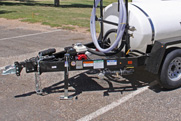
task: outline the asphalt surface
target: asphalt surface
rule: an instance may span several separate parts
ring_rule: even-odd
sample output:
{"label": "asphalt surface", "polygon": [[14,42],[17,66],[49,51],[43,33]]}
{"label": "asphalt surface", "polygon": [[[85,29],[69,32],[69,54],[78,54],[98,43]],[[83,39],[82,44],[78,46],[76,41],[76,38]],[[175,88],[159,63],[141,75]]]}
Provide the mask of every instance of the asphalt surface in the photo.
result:
{"label": "asphalt surface", "polygon": [[[90,71],[84,71],[70,72],[69,89],[69,95],[73,96],[73,100],[60,100],[59,98],[63,93],[63,78],[64,76],[62,72],[52,73],[44,73],[41,77],[42,86],[44,90],[44,96],[37,95],[34,90],[34,74],[27,74],[23,71],[20,77],[16,77],[15,75],[0,76],[0,121],[30,121],[34,120],[39,121],[45,120],[46,121],[70,121],[77,120],[113,102],[118,100],[135,91],[148,85],[154,81],[158,81],[158,77],[144,70],[144,66],[136,69],[134,74],[118,78],[111,78],[103,80],[98,79],[96,74],[90,74]],[[170,90],[164,90],[158,84],[151,87],[142,93],[139,94],[111,110],[91,120],[100,121],[104,120],[107,121],[118,121],[122,120],[129,121],[138,121],[142,120],[149,121],[177,121],[181,120],[181,89]],[[20,28],[14,29],[7,29],[6,26],[0,26],[0,67],[11,64],[15,61],[22,61],[26,59],[37,55],[38,51],[54,47],[58,50],[62,50],[66,46],[68,46],[78,42],[86,43],[91,41],[90,35],[78,33],[62,30],[55,32],[12,39],[1,40],[1,39],[30,34],[38,33],[41,31],[25,30]]]}

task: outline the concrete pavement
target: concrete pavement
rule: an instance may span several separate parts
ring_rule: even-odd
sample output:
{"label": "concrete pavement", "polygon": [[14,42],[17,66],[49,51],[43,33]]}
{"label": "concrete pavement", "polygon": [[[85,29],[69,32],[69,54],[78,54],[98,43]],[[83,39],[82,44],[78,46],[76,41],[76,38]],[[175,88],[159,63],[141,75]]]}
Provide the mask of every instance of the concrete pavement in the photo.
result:
{"label": "concrete pavement", "polygon": [[[16,121],[16,120],[20,121],[39,120],[71,121],[80,119],[128,95],[148,85],[152,82],[158,80],[157,76],[146,72],[143,67],[141,67],[136,69],[136,71],[133,75],[125,76],[123,78],[115,80],[113,79],[102,80],[98,79],[96,74],[89,74],[89,71],[79,71],[70,73],[69,94],[74,96],[73,100],[59,100],[59,98],[63,93],[63,72],[53,73],[45,73],[41,75],[42,85],[45,92],[44,96],[36,95],[34,85],[34,74],[26,74],[23,70],[21,77],[17,77],[14,75],[0,76],[0,120]],[[127,121],[154,120],[162,121],[171,120],[181,120],[181,95],[181,89],[178,89],[170,91],[163,90],[157,85],[152,87],[122,103],[116,107],[92,119],[98,121],[102,120],[109,121],[123,120]],[[59,50],[61,50],[66,46],[68,46],[77,42],[82,42],[84,43],[92,41],[89,34],[78,33],[62,30],[33,36],[29,36],[3,40],[3,38],[9,38],[31,34],[40,33],[42,31],[28,30],[19,28],[11,30],[5,26],[0,26],[0,67],[10,64],[17,60],[20,61],[37,55],[40,50],[54,47]]]}

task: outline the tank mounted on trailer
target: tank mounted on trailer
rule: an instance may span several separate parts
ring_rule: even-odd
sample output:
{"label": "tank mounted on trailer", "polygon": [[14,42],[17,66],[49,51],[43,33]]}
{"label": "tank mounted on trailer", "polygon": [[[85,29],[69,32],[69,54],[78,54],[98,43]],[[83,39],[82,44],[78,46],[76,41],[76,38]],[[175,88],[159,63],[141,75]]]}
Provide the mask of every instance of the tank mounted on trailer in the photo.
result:
{"label": "tank mounted on trailer", "polygon": [[[85,44],[78,43],[64,48],[64,51],[58,52],[54,49],[50,49],[39,52],[37,57],[34,57],[22,62],[15,62],[14,65],[8,66],[3,70],[3,75],[12,74],[19,76],[23,68],[26,68],[27,73],[35,72],[36,94],[42,94],[43,90],[41,89],[39,77],[42,73],[64,71],[64,75],[65,79],[64,83],[64,95],[62,99],[69,99],[68,92],[68,77],[69,71],[86,70],[90,69],[99,70],[99,77],[103,79],[105,75],[110,75],[114,74],[121,75],[125,75],[134,73],[134,68],[141,66],[145,66],[146,70],[159,76],[159,82],[162,87],[169,89],[174,89],[181,86],[181,15],[181,1],[177,0],[156,0],[152,1],[144,0],[134,0],[130,3],[126,0],[120,0],[107,6],[103,10],[103,0],[94,0],[93,10],[91,16],[90,25],[93,42]],[[100,28],[101,28],[99,37],[97,39],[95,27],[97,21],[100,23]],[[100,17],[96,16],[96,9],[99,3]]]}

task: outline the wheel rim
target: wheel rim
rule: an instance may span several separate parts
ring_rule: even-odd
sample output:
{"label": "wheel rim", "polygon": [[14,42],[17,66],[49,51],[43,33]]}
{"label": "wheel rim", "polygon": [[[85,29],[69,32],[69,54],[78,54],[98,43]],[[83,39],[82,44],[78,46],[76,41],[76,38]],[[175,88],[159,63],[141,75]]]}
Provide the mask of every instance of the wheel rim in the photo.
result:
{"label": "wheel rim", "polygon": [[168,77],[171,79],[169,80],[176,81],[177,81],[181,79],[181,57],[175,57],[177,58],[173,59],[169,65],[168,70]]}

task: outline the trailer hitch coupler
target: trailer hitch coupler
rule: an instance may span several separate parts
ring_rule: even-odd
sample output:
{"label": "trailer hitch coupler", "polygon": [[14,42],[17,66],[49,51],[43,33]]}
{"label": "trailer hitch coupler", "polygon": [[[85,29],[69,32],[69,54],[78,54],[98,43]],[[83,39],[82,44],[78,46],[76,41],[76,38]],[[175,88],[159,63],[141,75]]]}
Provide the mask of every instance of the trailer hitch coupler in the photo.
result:
{"label": "trailer hitch coupler", "polygon": [[17,76],[20,76],[20,74],[23,68],[23,64],[22,66],[19,62],[14,62],[16,73]]}

